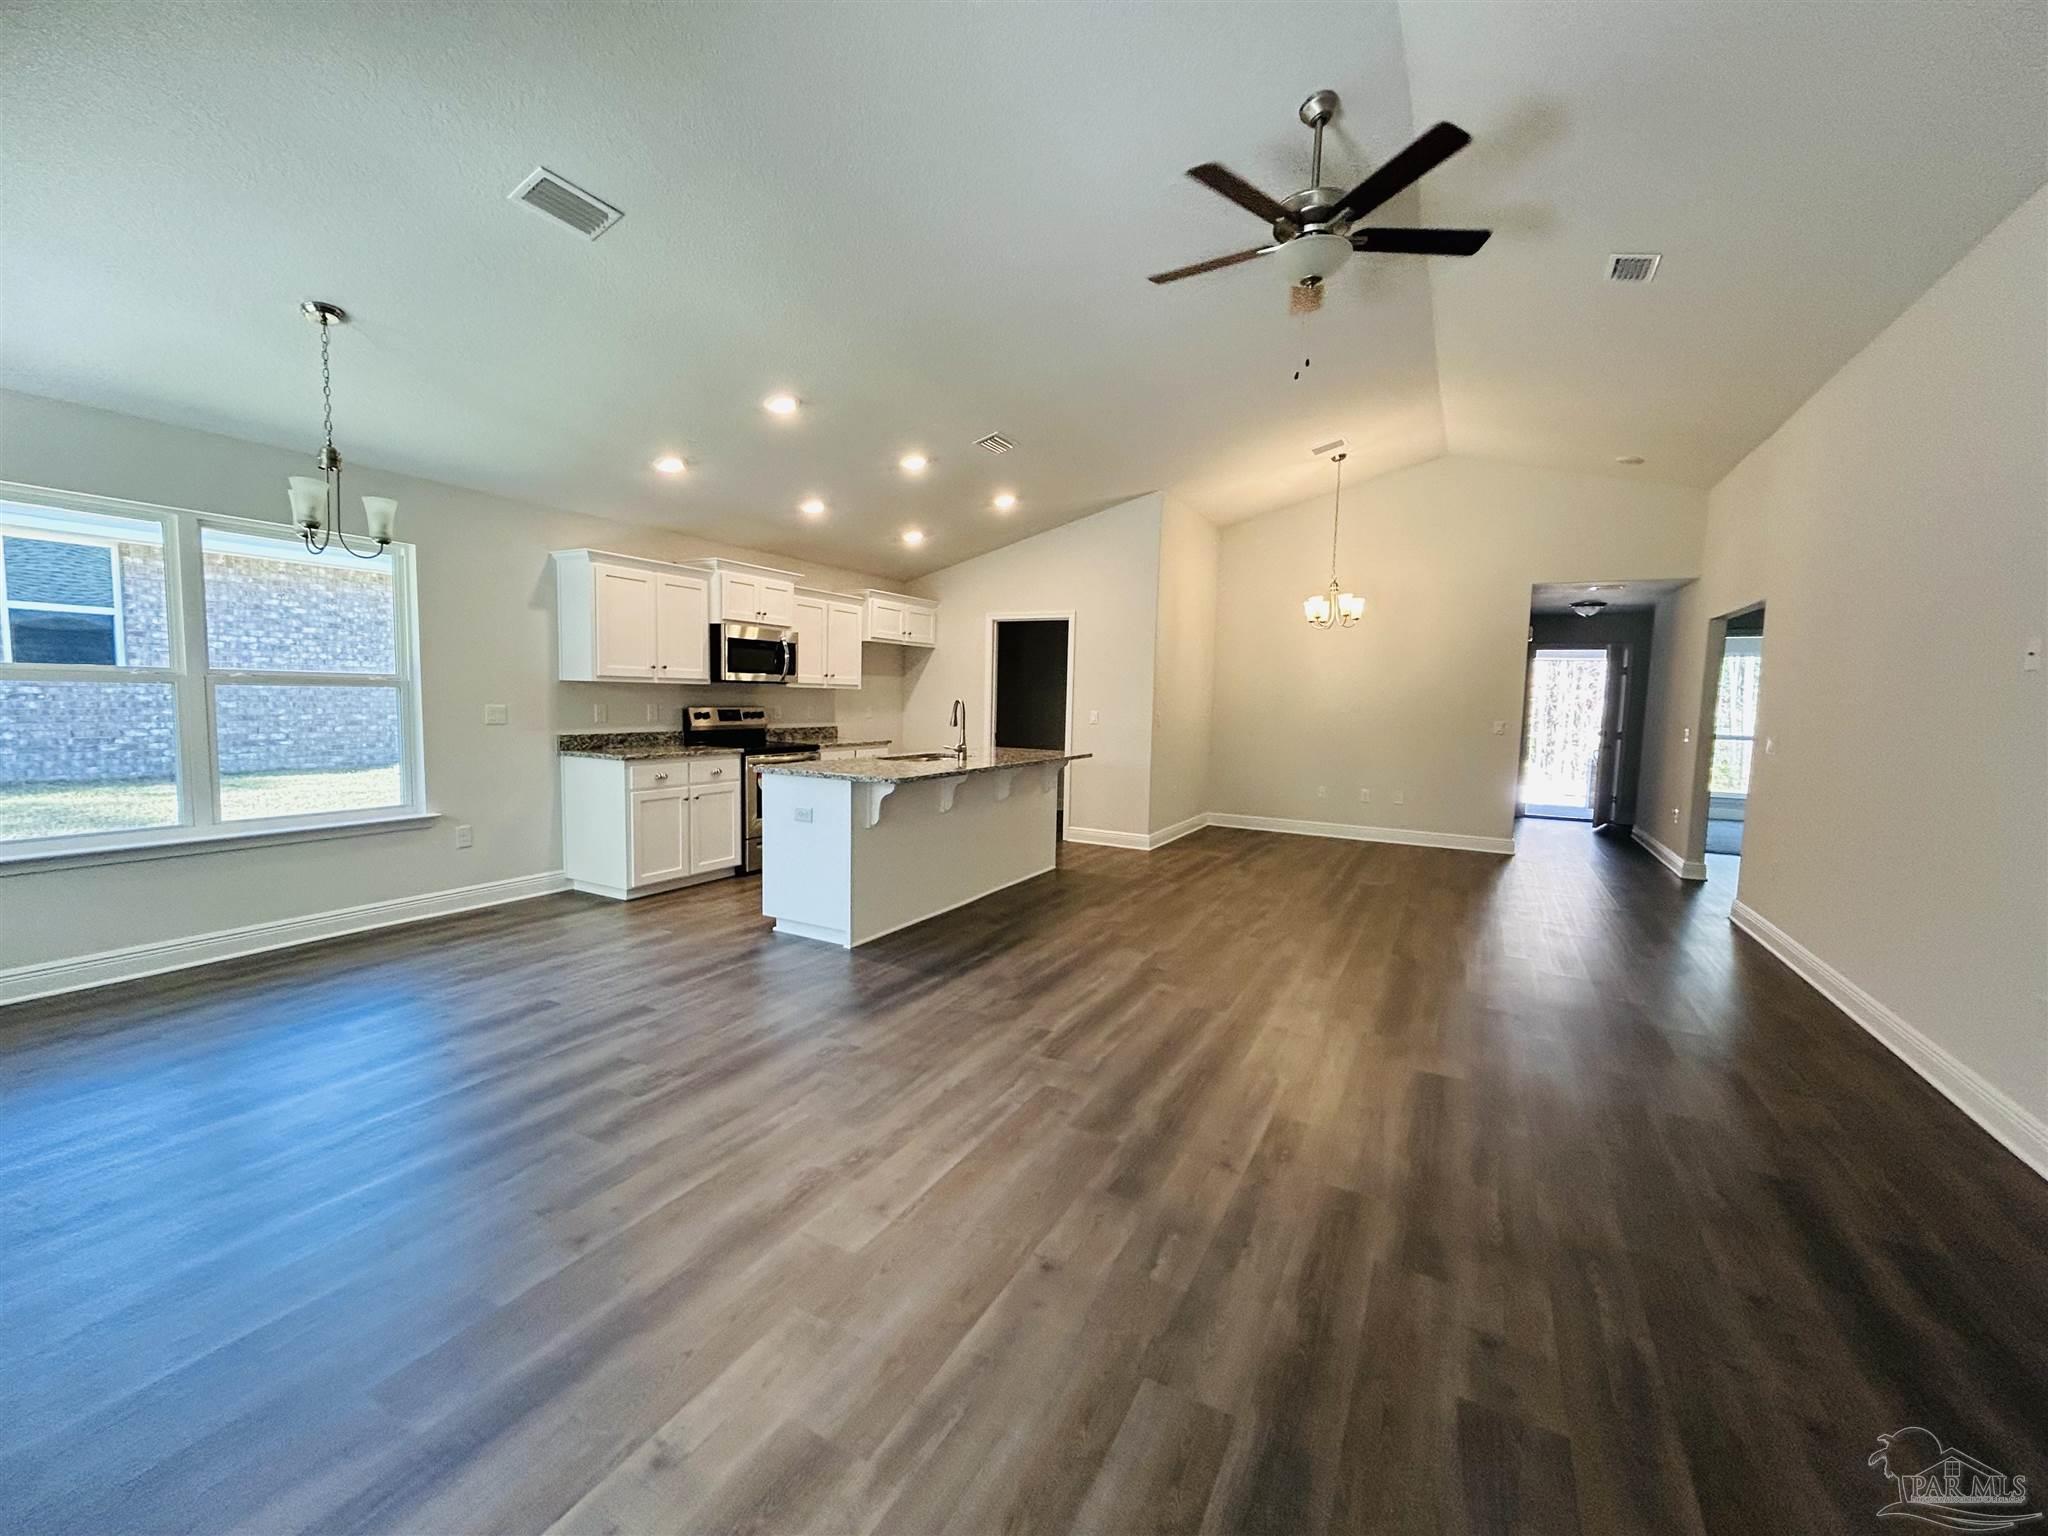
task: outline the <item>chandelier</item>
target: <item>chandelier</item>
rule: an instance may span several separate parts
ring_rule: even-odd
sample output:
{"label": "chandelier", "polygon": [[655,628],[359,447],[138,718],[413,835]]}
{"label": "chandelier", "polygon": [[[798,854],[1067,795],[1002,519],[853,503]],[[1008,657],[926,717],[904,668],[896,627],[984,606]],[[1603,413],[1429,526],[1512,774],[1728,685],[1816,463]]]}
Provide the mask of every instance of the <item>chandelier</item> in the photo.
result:
{"label": "chandelier", "polygon": [[1331,457],[1337,468],[1337,483],[1333,509],[1331,561],[1331,577],[1326,591],[1309,597],[1302,604],[1306,619],[1314,627],[1325,629],[1338,625],[1349,628],[1359,622],[1365,610],[1364,598],[1341,590],[1337,574],[1338,523],[1341,507],[1341,466],[1347,455],[1340,451]]}
{"label": "chandelier", "polygon": [[339,528],[341,504],[342,460],[333,440],[331,373],[329,351],[332,328],[347,323],[347,313],[335,304],[310,299],[301,304],[302,313],[320,328],[320,349],[325,443],[316,460],[323,477],[288,476],[288,492],[293,519],[308,550],[318,555],[335,543],[352,556],[375,560],[392,541],[397,503],[392,498],[364,496],[362,501],[371,548],[359,551]]}

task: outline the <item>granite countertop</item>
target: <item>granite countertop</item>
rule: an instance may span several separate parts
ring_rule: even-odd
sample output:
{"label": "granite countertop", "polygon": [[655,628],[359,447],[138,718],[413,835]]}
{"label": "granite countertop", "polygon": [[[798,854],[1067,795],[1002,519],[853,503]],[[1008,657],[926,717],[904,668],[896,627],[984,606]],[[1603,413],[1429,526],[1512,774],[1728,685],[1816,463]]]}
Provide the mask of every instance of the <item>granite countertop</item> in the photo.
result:
{"label": "granite countertop", "polygon": [[634,731],[562,734],[558,739],[559,755],[629,761],[738,755],[736,748],[689,746],[680,731]]}
{"label": "granite countertop", "polygon": [[767,740],[770,746],[797,745],[816,745],[822,747],[861,747],[890,745],[890,739],[855,740],[840,737],[837,727],[832,725],[793,725],[780,727],[770,726],[767,730]]}
{"label": "granite countertop", "polygon": [[1093,754],[1034,749],[998,748],[992,754],[970,753],[963,762],[948,751],[937,761],[893,761],[879,757],[837,762],[804,761],[763,767],[762,773],[872,783],[895,783],[955,777],[1053,763],[1064,763],[1086,759]]}

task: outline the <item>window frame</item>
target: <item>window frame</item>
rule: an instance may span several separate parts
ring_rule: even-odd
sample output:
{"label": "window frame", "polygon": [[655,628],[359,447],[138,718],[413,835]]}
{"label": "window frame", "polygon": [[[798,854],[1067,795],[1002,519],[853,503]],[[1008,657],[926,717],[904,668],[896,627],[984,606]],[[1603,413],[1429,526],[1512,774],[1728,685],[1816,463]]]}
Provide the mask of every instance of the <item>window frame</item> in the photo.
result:
{"label": "window frame", "polygon": [[[176,824],[0,842],[0,867],[117,854],[192,851],[275,837],[336,835],[351,830],[378,831],[432,819],[426,788],[417,611],[416,551],[410,543],[388,545],[393,581],[393,674],[280,672],[211,668],[207,641],[202,532],[208,529],[296,546],[300,538],[289,524],[0,481],[0,501],[157,523],[163,533],[167,667],[126,666],[124,644],[116,651],[125,663],[109,666],[0,661],[0,682],[170,685],[175,709]],[[401,799],[394,806],[226,821],[221,818],[214,699],[219,684],[394,686],[398,695]],[[4,604],[4,574],[0,574],[0,604]]]}

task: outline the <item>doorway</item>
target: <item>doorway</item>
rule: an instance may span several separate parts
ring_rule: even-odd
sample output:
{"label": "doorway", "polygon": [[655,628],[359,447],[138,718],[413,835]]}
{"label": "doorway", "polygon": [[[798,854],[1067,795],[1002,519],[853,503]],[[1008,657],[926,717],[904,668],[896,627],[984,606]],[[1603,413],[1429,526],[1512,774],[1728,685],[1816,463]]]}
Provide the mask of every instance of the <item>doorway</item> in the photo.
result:
{"label": "doorway", "polygon": [[[1706,759],[1705,810],[1702,847],[1705,854],[1739,858],[1743,848],[1761,691],[1764,610],[1761,605],[1729,616],[1719,630],[1718,658],[1714,665]],[[1708,859],[1709,879],[1716,873],[1712,857]]]}
{"label": "doorway", "polygon": [[[1073,615],[1062,612],[989,616],[990,675],[985,738],[991,748],[1031,748],[1065,751],[1071,736]],[[1056,835],[1063,838],[1068,796],[1067,776],[1063,772]]]}
{"label": "doorway", "polygon": [[1531,649],[1523,750],[1518,796],[1520,811],[1525,816],[1590,822],[1606,820],[1613,763],[1607,749],[1612,679],[1608,649],[1538,645]]}

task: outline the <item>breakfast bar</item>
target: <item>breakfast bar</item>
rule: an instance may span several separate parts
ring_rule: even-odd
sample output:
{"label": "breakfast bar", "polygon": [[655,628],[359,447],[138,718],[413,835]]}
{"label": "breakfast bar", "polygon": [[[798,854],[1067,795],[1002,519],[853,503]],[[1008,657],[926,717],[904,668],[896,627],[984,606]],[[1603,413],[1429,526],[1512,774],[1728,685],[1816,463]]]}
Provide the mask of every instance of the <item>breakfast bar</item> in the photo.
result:
{"label": "breakfast bar", "polygon": [[1066,765],[1090,754],[1000,747],[990,754],[920,753],[838,762],[782,762],[761,769],[761,814],[765,851],[761,910],[775,921],[776,931],[852,948],[1051,870],[1056,861],[1060,780]]}

